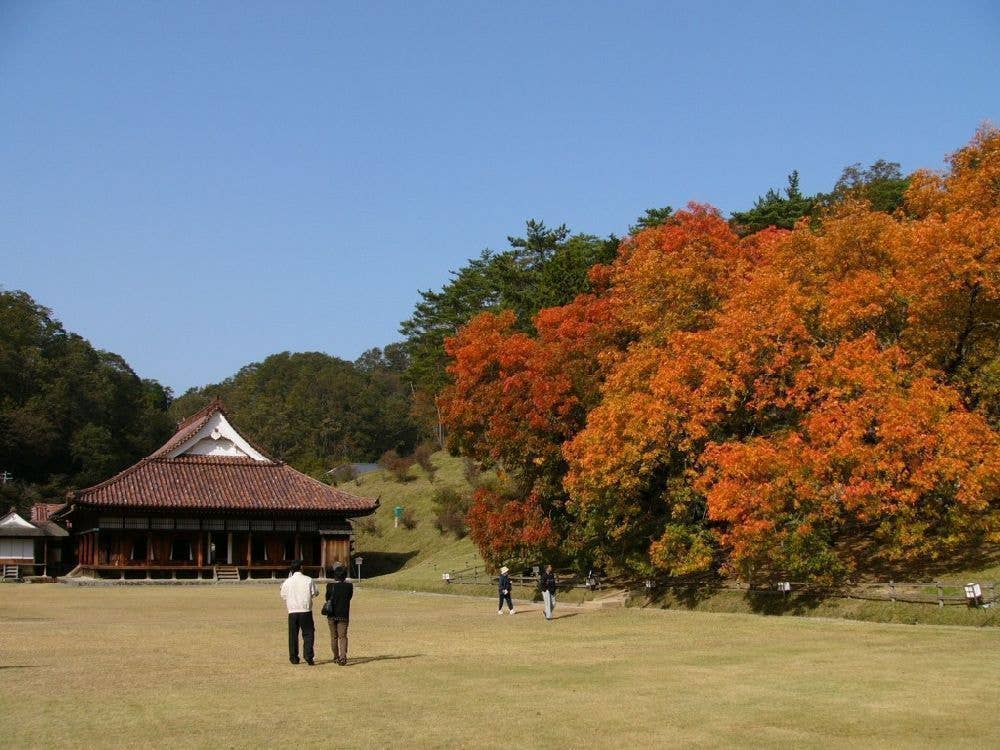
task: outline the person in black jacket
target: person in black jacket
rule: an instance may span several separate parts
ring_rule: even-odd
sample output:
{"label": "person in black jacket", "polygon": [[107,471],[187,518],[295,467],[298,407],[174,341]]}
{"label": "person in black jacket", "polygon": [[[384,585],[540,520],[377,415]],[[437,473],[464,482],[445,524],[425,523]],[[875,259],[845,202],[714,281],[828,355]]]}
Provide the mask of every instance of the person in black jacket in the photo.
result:
{"label": "person in black jacket", "polygon": [[334,581],[326,586],[326,600],[330,603],[328,619],[331,641],[331,646],[334,661],[340,665],[347,665],[347,658],[348,640],[347,635],[350,612],[350,604],[353,594],[353,584],[347,580],[347,570],[343,567],[336,567],[332,575]]}
{"label": "person in black jacket", "polygon": [[556,579],[554,574],[552,565],[547,565],[540,577],[539,582],[544,604],[544,612],[546,620],[552,620],[556,601]]}
{"label": "person in black jacket", "polygon": [[508,574],[510,569],[505,566],[500,568],[500,575],[498,580],[499,602],[498,615],[503,613],[503,605],[506,600],[510,615],[517,614],[512,602],[511,593],[511,580]]}

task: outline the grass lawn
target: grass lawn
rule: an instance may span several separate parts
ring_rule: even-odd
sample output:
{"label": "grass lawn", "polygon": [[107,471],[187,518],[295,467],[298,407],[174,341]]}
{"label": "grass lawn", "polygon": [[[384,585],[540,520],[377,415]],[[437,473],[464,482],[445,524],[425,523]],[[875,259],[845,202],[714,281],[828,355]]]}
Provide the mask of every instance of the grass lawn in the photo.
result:
{"label": "grass lawn", "polygon": [[491,600],[358,588],[353,608],[350,666],[330,665],[325,623],[320,623],[317,666],[289,665],[285,649],[285,616],[274,586],[130,587],[72,588],[56,585],[0,585],[0,746],[17,748],[67,746],[245,747],[270,746],[493,748],[591,746],[1000,747],[996,710],[1000,700],[1000,631],[994,628],[918,627],[833,620],[633,609],[585,611],[564,607],[550,624],[532,604],[515,616],[497,616]]}

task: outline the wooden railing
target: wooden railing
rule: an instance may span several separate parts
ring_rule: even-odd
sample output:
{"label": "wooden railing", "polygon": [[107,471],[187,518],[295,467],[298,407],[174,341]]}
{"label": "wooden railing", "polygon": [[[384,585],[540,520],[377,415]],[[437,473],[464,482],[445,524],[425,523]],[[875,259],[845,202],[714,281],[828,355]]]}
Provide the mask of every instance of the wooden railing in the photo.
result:
{"label": "wooden railing", "polygon": [[848,582],[838,585],[826,585],[807,582],[772,582],[765,584],[751,584],[728,580],[712,579],[667,579],[645,582],[645,589],[680,589],[741,592],[746,594],[772,596],[811,595],[823,597],[924,604],[935,604],[939,607],[961,605],[992,606],[1000,601],[1000,581],[976,581],[981,595],[971,601],[966,592],[966,584],[936,581],[916,582],[882,581]]}
{"label": "wooden railing", "polygon": [[29,577],[41,577],[49,575],[49,568],[59,566],[51,566],[45,563],[25,562],[20,562],[16,563],[10,563],[2,565],[3,571],[3,580],[22,580]]}
{"label": "wooden railing", "polygon": [[[498,576],[490,574],[484,566],[475,566],[443,574],[443,580],[449,584],[468,585],[490,585],[498,583]],[[559,589],[582,588],[595,590],[606,587],[606,584],[601,577],[580,575],[574,572],[561,572],[556,574]],[[509,574],[513,585],[536,587],[539,581],[538,574]]]}

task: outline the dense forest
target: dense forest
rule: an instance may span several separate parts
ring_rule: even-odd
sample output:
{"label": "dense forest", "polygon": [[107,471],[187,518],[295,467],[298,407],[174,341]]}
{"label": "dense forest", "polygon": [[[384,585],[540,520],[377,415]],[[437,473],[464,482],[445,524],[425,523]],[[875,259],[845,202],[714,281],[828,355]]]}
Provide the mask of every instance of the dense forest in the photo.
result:
{"label": "dense forest", "polygon": [[426,290],[400,330],[403,339],[349,362],[320,352],[275,354],[219,382],[177,396],[154,381],[139,379],[120,356],[95,349],[22,291],[0,292],[0,467],[14,477],[2,487],[9,504],[60,498],[66,490],[99,481],[153,450],[179,420],[219,396],[240,426],[268,453],[318,477],[342,461],[372,460],[390,450],[404,456],[426,438],[495,470],[501,481],[477,491],[468,519],[473,537],[490,563],[537,560],[539,556],[645,575],[725,570],[745,577],[779,575],[831,581],[869,564],[940,558],[998,538],[1000,452],[1000,134],[986,127],[951,158],[948,172],[903,174],[895,162],[849,165],[828,192],[804,195],[797,174],[727,218],[708,205],[648,208],[621,237],[587,235],[531,219],[505,250],[475,254],[440,290]]}
{"label": "dense forest", "polygon": [[66,331],[50,312],[24,292],[0,292],[0,472],[6,473],[0,501],[22,507],[42,499],[59,499],[67,487],[94,484],[156,448],[171,432],[171,421],[167,414],[171,393],[155,381],[139,379],[121,356],[94,349],[83,337]]}
{"label": "dense forest", "polygon": [[409,387],[402,377],[409,363],[400,345],[389,345],[383,350],[374,347],[353,363],[318,352],[272,354],[262,362],[248,365],[224,382],[190,390],[172,403],[169,412],[178,421],[217,397],[222,399],[237,425],[270,455],[318,477],[344,461],[373,461],[389,449],[405,454],[413,449],[421,434],[410,414]]}

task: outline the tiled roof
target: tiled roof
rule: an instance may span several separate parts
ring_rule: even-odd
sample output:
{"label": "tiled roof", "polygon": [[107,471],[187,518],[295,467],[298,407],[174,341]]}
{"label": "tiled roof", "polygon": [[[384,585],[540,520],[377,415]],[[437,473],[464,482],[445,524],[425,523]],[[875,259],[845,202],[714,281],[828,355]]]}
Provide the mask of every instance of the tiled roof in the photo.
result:
{"label": "tiled roof", "polygon": [[30,521],[37,524],[48,520],[51,514],[65,506],[65,503],[36,503],[31,507]]}
{"label": "tiled roof", "polygon": [[150,457],[143,460],[109,480],[77,493],[74,501],[79,504],[101,507],[156,509],[286,511],[333,511],[353,515],[369,513],[379,506],[376,500],[355,496],[324,484],[295,470],[283,463],[261,462],[246,458],[203,456],[183,456],[172,459]]}
{"label": "tiled roof", "polygon": [[102,483],[75,493],[73,501],[78,504],[107,508],[211,510],[294,511],[331,511],[351,515],[364,515],[378,508],[378,500],[355,496],[324,484],[299,472],[283,463],[270,460],[259,461],[251,458],[201,455],[184,455],[169,459],[169,453],[192,438],[216,412],[225,412],[220,401],[216,400],[178,424],[178,430],[164,445],[148,457]]}

